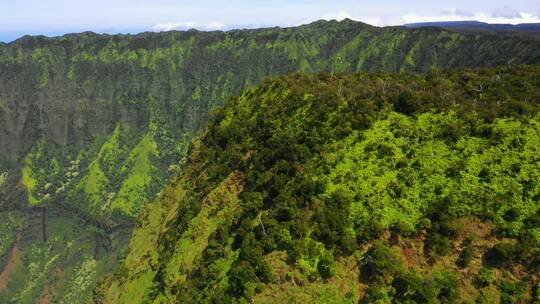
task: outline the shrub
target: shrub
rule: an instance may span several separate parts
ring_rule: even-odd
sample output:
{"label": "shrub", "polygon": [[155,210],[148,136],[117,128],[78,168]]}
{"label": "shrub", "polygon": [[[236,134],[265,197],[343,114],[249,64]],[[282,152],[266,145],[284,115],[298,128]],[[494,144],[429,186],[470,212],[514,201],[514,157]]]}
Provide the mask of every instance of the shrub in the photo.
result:
{"label": "shrub", "polygon": [[428,303],[436,297],[436,292],[433,288],[433,284],[427,284],[422,277],[415,273],[410,272],[404,273],[396,277],[392,284],[396,292],[395,299],[399,300],[399,303]]}
{"label": "shrub", "polygon": [[455,301],[459,293],[458,286],[457,278],[454,272],[447,271],[442,271],[434,274],[434,281],[437,287],[438,292],[437,293],[437,299],[442,303],[451,303]]}
{"label": "shrub", "polygon": [[407,237],[412,235],[415,233],[415,229],[414,228],[410,223],[403,221],[399,221],[392,227],[394,232],[395,232],[400,235],[405,236]]}
{"label": "shrub", "polygon": [[441,234],[449,238],[452,238],[457,236],[460,231],[460,230],[457,226],[453,225],[450,223],[445,221],[438,225],[434,225],[434,228],[436,228],[440,234]]}
{"label": "shrub", "polygon": [[255,283],[257,280],[257,276],[253,268],[249,263],[245,262],[240,262],[239,264],[232,268],[228,276],[229,278],[229,293],[236,297],[240,297],[244,296],[246,291],[246,287],[248,283]]}
{"label": "shrub", "polygon": [[523,233],[520,236],[516,251],[516,258],[527,261],[527,265],[529,269],[537,271],[540,270],[540,238],[539,229],[531,229]]}
{"label": "shrub", "polygon": [[349,212],[352,196],[348,193],[340,192],[335,192],[331,193],[330,197],[325,200],[325,204],[316,209],[316,214],[313,220],[317,223],[314,234],[317,240],[329,245],[336,245],[346,253],[351,253],[356,245],[355,240],[350,234],[348,228],[350,226],[349,221]]}
{"label": "shrub", "polygon": [[410,272],[405,272],[398,275],[391,284],[395,290],[394,303],[452,303],[456,298],[458,293],[457,286],[457,280],[454,273],[446,271],[442,271],[434,274],[434,277],[424,277],[418,273]]}
{"label": "shrub", "polygon": [[479,304],[499,304],[500,296],[500,294],[498,290],[493,288],[484,288],[480,290],[480,293],[476,299],[474,303]]}
{"label": "shrub", "polygon": [[366,291],[366,296],[361,303],[369,304],[367,303],[392,303],[392,287],[380,283],[376,283],[369,286],[369,287]]}
{"label": "shrub", "polygon": [[533,304],[540,304],[540,281],[535,284],[533,292]]}
{"label": "shrub", "polygon": [[282,228],[279,232],[277,236],[277,242],[278,248],[287,250],[291,249],[292,243],[292,237],[289,230],[285,228]]}
{"label": "shrub", "polygon": [[273,270],[269,263],[265,260],[261,258],[257,261],[256,268],[256,274],[261,281],[265,283],[268,283],[273,281],[274,279],[274,275]]}
{"label": "shrub", "polygon": [[527,283],[522,281],[511,282],[506,281],[501,284],[501,304],[511,304],[518,303],[522,302],[522,298],[523,298],[527,289]]}
{"label": "shrub", "polygon": [[512,244],[502,242],[495,245],[490,249],[486,253],[485,258],[488,265],[496,267],[500,267],[507,264],[512,262],[516,257],[516,246]]}
{"label": "shrub", "polygon": [[468,238],[463,242],[465,243],[465,247],[464,248],[460,254],[457,261],[458,266],[464,268],[468,266],[474,257],[475,251],[474,252],[473,240],[472,238]]}
{"label": "shrub", "polygon": [[336,270],[335,268],[336,268],[334,257],[331,252],[327,251],[324,251],[317,265],[317,269],[319,273],[323,279],[328,279],[334,275]]}
{"label": "shrub", "polygon": [[451,247],[449,238],[443,235],[436,232],[433,232],[428,235],[427,243],[427,247],[429,248],[431,254],[436,254],[434,255],[442,256],[447,254],[451,251]]}
{"label": "shrub", "polygon": [[479,271],[479,272],[477,276],[476,281],[480,286],[484,287],[489,285],[495,281],[495,276],[493,272],[490,268],[484,267]]}
{"label": "shrub", "polygon": [[396,111],[397,112],[402,113],[408,115],[410,115],[415,112],[415,111],[417,107],[415,100],[411,93],[406,91],[401,93],[400,93],[397,99],[394,103],[394,107]]}
{"label": "shrub", "polygon": [[540,270],[540,249],[537,249],[537,250],[535,253],[531,254],[531,256],[529,260],[530,261],[529,264],[530,268],[534,270]]}
{"label": "shrub", "polygon": [[369,219],[367,223],[358,229],[357,234],[357,239],[360,238],[374,239],[380,237],[384,231],[385,231],[386,227],[382,221],[382,220],[374,216]]}
{"label": "shrub", "polygon": [[431,221],[429,218],[424,218],[420,220],[418,226],[419,229],[431,229],[432,226]]}
{"label": "shrub", "polygon": [[504,216],[503,214],[503,219],[506,221],[515,221],[519,218],[520,214],[520,209],[516,207],[514,207],[505,212]]}
{"label": "shrub", "polygon": [[526,225],[530,227],[540,227],[540,211],[539,209],[536,213],[525,220]]}
{"label": "shrub", "polygon": [[404,267],[401,256],[392,248],[388,246],[381,241],[377,241],[372,245],[367,254],[368,262],[362,267],[362,271],[366,274],[369,280],[381,282],[389,282],[394,276],[402,271]]}

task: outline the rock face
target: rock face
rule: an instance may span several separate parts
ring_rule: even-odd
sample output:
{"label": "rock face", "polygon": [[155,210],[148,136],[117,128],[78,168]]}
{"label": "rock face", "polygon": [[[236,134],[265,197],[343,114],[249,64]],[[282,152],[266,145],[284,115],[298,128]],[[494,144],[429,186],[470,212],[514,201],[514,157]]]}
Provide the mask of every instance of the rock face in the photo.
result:
{"label": "rock face", "polygon": [[540,23],[533,23],[515,24],[517,25],[509,24],[492,24],[483,22],[475,21],[452,21],[448,22],[430,22],[418,23],[406,24],[405,27],[411,28],[434,27],[451,28],[455,29],[472,30],[481,30],[498,31],[502,32],[507,31],[520,32],[532,34],[536,34],[540,33]]}
{"label": "rock face", "polygon": [[[34,245],[50,255],[34,256],[26,261],[68,261],[58,266],[73,271],[95,264],[89,259],[79,260],[77,256],[94,256],[97,265],[96,277],[100,276],[110,265],[126,240],[116,240],[112,236],[128,234],[141,206],[160,192],[169,178],[178,172],[178,163],[185,158],[188,145],[205,127],[213,110],[245,88],[259,84],[264,78],[289,73],[330,71],[334,73],[365,71],[425,71],[436,68],[470,67],[540,63],[540,41],[534,38],[475,34],[459,34],[436,29],[377,28],[345,19],[341,22],[320,22],[293,28],[276,28],[222,32],[203,32],[193,31],[110,36],[85,33],[54,38],[24,37],[12,43],[0,45],[0,173],[2,177],[0,207],[13,213],[3,213],[1,218],[10,218],[5,227],[26,227],[24,213],[43,214],[41,232],[34,235],[46,235],[47,242],[41,245],[43,236],[33,244],[19,248],[29,255]],[[72,260],[61,258],[62,241],[68,242],[73,235],[63,239],[61,226],[64,221],[58,214],[65,214],[81,221],[68,223],[96,240],[94,248],[86,248],[84,254],[71,252]],[[43,277],[19,279],[36,290],[27,291],[24,286],[12,286],[6,297],[28,297],[37,296],[47,278],[61,286],[64,278],[51,279],[52,271]],[[91,289],[97,278],[88,278],[87,289]],[[6,244],[15,242],[14,233]],[[100,258],[111,262],[101,264]]]}
{"label": "rock face", "polygon": [[347,20],[342,22],[318,22],[296,28],[251,30],[207,33],[194,31],[157,34],[147,33],[134,36],[104,36],[88,33],[57,38],[25,37],[13,43],[0,47],[0,152],[10,160],[20,160],[39,138],[60,145],[73,145],[80,148],[99,135],[110,134],[118,121],[134,122],[139,128],[151,119],[169,123],[171,127],[199,130],[203,126],[210,108],[220,104],[229,96],[239,92],[241,88],[258,83],[264,77],[297,71],[312,72],[331,70],[338,72],[373,71],[423,71],[436,67],[485,66],[539,62],[538,47],[539,41],[532,38],[502,37],[491,35],[463,35],[434,29],[376,28]]}

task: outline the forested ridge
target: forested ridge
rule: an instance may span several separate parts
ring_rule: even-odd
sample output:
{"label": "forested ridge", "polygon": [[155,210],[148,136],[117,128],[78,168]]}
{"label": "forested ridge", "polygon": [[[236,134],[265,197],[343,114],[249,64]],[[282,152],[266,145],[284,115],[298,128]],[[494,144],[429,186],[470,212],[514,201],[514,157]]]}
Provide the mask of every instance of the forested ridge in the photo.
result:
{"label": "forested ridge", "polygon": [[[215,32],[188,31],[129,35],[99,35],[90,32],[59,37],[27,36],[8,44],[0,44],[0,248],[0,302],[32,303],[39,299],[56,302],[77,303],[88,301],[97,282],[126,257],[124,251],[142,206],[155,198],[176,175],[182,174],[189,144],[205,130],[212,111],[245,89],[259,85],[265,78],[297,72],[309,74],[325,71],[330,75],[363,71],[400,73],[433,71],[469,67],[512,66],[540,63],[540,40],[532,37],[478,33],[457,33],[439,29],[408,29],[400,27],[380,28],[349,20],[328,22],[322,21],[297,27]],[[524,95],[511,105],[528,113],[533,95]],[[438,93],[443,105],[451,100],[444,89]],[[485,87],[480,84],[469,89],[483,96]],[[386,92],[389,81],[382,79],[381,90]],[[508,84],[508,90],[529,92]],[[246,178],[236,174],[230,177],[235,181]],[[501,90],[501,103],[507,94]]]}
{"label": "forested ridge", "polygon": [[491,303],[537,303],[539,299],[540,241],[540,153],[540,124],[538,111],[540,104],[540,70],[537,65],[520,67],[430,72],[424,75],[409,74],[361,73],[350,76],[325,73],[311,76],[299,74],[265,80],[260,87],[248,89],[215,112],[207,131],[192,146],[179,176],[154,202],[145,206],[140,216],[126,258],[117,272],[99,287],[97,301],[107,303]]}

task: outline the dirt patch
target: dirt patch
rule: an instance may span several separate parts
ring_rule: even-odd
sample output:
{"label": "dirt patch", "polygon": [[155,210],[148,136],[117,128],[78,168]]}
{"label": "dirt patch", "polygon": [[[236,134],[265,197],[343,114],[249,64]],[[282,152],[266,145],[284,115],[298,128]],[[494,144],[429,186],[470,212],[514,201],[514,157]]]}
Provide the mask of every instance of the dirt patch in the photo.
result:
{"label": "dirt patch", "polygon": [[[324,303],[328,301],[341,303],[345,298],[350,298],[352,302],[357,302],[361,294],[365,293],[366,286],[362,286],[359,277],[359,267],[356,260],[353,256],[343,257],[336,258],[336,271],[334,275],[326,281],[321,278],[309,279],[306,274],[301,271],[297,265],[291,265],[286,251],[275,251],[265,256],[265,257],[273,269],[275,281],[270,284],[266,284],[261,292],[257,294],[253,300],[253,303]],[[324,297],[328,300],[320,300],[319,297]]]}
{"label": "dirt patch", "polygon": [[6,290],[8,282],[11,276],[15,271],[20,261],[22,256],[22,252],[18,248],[18,243],[20,239],[20,234],[17,234],[16,241],[10,253],[10,258],[8,262],[0,274],[0,291]]}
{"label": "dirt patch", "polygon": [[399,247],[401,251],[402,256],[403,256],[407,266],[412,269],[412,268],[421,267],[425,265],[426,261],[424,254],[424,248],[423,240],[414,239],[407,243]]}
{"label": "dirt patch", "polygon": [[45,285],[42,292],[41,296],[38,302],[38,304],[48,304],[52,303],[52,294],[51,289],[49,285]]}

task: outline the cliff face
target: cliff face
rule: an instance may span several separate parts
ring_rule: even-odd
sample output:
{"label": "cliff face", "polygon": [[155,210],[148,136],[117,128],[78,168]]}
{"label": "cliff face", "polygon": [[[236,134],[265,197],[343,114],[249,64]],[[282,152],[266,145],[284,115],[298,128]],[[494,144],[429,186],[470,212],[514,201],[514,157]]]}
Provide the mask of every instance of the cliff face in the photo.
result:
{"label": "cliff face", "polygon": [[[104,215],[98,210],[109,197],[122,203],[112,205],[110,212],[132,216],[140,205],[161,187],[170,174],[169,167],[181,159],[191,138],[204,127],[211,110],[244,88],[257,84],[265,77],[298,71],[305,72],[332,71],[337,73],[363,71],[425,71],[430,69],[536,63],[540,61],[539,40],[534,38],[458,34],[435,29],[378,28],[346,20],[342,22],[319,22],[295,28],[248,30],[225,32],[178,32],[117,36],[106,36],[87,33],[56,38],[25,37],[0,49],[0,162],[26,168],[23,183],[30,191],[30,198],[37,204],[42,196],[49,194],[51,200],[58,200],[63,193],[69,196],[69,204],[91,197],[93,213]],[[57,160],[59,169],[42,175],[68,174],[71,161],[79,161],[76,176],[57,176],[64,184],[53,185],[64,190],[47,194],[43,187],[51,182],[33,180],[41,168],[33,164],[48,163],[52,157]],[[128,178],[141,180],[142,174],[147,193],[118,198],[119,193],[133,192],[123,186]],[[149,166],[134,168],[134,160],[148,159]]]}
{"label": "cliff face", "polygon": [[[69,224],[84,230],[92,229],[94,248],[84,248],[84,255],[109,261],[102,265],[112,265],[121,246],[111,246],[130,229],[141,206],[162,189],[170,177],[178,173],[178,164],[186,155],[188,145],[209,121],[211,111],[245,88],[257,85],[266,77],[300,71],[305,72],[331,71],[337,73],[364,71],[425,71],[435,68],[450,68],[540,63],[540,41],[530,37],[503,37],[495,35],[453,33],[435,29],[378,28],[346,20],[342,22],[318,22],[300,27],[283,29],[277,28],[223,32],[203,32],[193,31],[110,36],[85,33],[54,38],[38,37],[24,37],[12,43],[0,45],[0,191],[0,207],[15,213],[3,213],[1,217],[13,219],[6,229],[13,232],[6,240],[7,248],[16,243],[15,231],[29,225],[24,219],[21,224],[17,219],[26,213],[32,214],[32,223],[40,223],[39,228],[23,251],[30,252],[33,247],[51,246],[51,259],[61,252],[62,242],[68,242],[72,236],[51,245],[56,236],[61,240],[63,234],[58,214],[66,214],[82,221]],[[10,297],[21,293],[25,286],[34,286],[28,297],[39,296],[45,280],[24,278],[7,293]],[[82,254],[71,252],[74,260],[58,267],[73,271],[73,265],[84,262],[75,258]],[[95,275],[105,272],[108,266],[103,266]],[[62,279],[56,279],[55,284],[63,287]],[[87,287],[93,286],[93,277]]]}
{"label": "cliff face", "polygon": [[0,151],[11,160],[20,160],[39,138],[62,145],[74,145],[79,148],[99,135],[110,134],[118,121],[136,122],[139,127],[151,119],[166,123],[169,127],[199,130],[206,120],[209,108],[220,104],[243,87],[256,84],[264,77],[296,71],[311,72],[330,70],[337,72],[374,71],[424,71],[435,67],[488,66],[539,62],[538,39],[522,37],[502,37],[494,35],[464,35],[433,29],[375,28],[350,21],[338,22],[319,22],[296,28],[251,30],[207,33],[194,31],[157,34],[149,33],[132,36],[102,36],[89,33],[58,38],[26,37],[0,48],[0,116],[0,138],[3,144]]}

